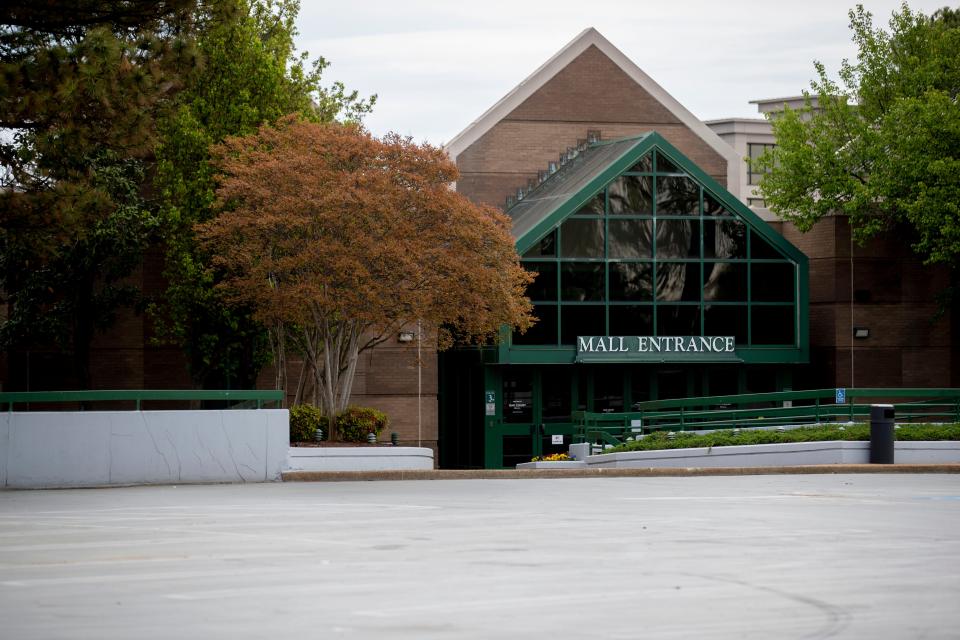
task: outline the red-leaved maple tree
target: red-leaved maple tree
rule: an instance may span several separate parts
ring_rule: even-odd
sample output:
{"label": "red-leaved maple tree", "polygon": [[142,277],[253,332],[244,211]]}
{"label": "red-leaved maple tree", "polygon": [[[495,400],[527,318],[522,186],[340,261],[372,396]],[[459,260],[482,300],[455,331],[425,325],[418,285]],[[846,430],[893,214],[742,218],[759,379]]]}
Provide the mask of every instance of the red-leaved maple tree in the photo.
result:
{"label": "red-leaved maple tree", "polygon": [[331,419],[331,436],[336,436],[334,415],[348,405],[360,353],[396,335],[402,325],[420,320],[444,349],[456,341],[494,340],[503,324],[524,330],[531,324],[531,305],[523,293],[531,278],[520,265],[510,234],[510,220],[494,208],[476,205],[449,187],[458,177],[456,168],[441,149],[392,134],[379,140],[356,125],[320,124],[288,118],[275,127],[265,126],[253,135],[229,139],[214,150],[223,175],[217,193],[221,214],[196,230],[222,276],[222,284],[233,301],[253,307],[257,318],[269,328],[276,358],[278,388],[286,388],[286,349],[297,346],[313,376],[321,410]]}

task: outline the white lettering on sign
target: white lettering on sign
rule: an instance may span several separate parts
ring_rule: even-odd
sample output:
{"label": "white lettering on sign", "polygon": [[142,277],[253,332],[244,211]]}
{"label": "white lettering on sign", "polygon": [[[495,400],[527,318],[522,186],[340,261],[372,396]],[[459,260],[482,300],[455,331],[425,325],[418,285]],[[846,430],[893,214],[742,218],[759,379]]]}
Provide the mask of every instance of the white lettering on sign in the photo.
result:
{"label": "white lettering on sign", "polygon": [[637,353],[641,354],[662,353],[735,353],[736,347],[734,336],[668,336],[664,337],[652,336],[578,336],[577,341],[577,353]]}

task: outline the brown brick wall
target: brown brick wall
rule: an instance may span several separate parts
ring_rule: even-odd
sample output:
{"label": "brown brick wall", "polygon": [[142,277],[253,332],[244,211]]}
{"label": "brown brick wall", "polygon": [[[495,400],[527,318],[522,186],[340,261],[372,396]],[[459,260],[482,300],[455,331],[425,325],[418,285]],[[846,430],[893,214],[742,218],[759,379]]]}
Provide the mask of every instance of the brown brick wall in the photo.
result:
{"label": "brown brick wall", "polygon": [[[913,253],[901,234],[892,232],[861,245],[853,244],[853,299],[851,324],[850,245],[849,225],[844,217],[828,217],[806,233],[801,233],[790,223],[781,225],[782,235],[808,255],[810,268],[810,330],[811,364],[802,375],[810,386],[849,386],[851,382],[851,347],[853,351],[853,383],[859,387],[949,387],[957,383],[956,319],[950,312],[938,317],[937,295],[949,285],[949,270],[925,265]],[[869,328],[871,337],[862,340],[853,338],[851,326]]]}

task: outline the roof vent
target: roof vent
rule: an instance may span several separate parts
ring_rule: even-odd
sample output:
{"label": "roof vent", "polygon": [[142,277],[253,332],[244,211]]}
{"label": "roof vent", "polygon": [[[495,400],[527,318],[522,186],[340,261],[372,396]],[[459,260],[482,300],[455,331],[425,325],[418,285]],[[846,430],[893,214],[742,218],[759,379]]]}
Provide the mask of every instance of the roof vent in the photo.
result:
{"label": "roof vent", "polygon": [[548,165],[548,174],[552,174],[556,172],[558,170],[558,166],[556,162],[551,161]]}
{"label": "roof vent", "polygon": [[598,142],[601,140],[601,134],[600,130],[588,130],[587,135],[587,142],[590,144]]}
{"label": "roof vent", "polygon": [[520,187],[519,189],[518,187],[516,194],[516,198],[517,202],[523,200],[524,196],[524,191],[522,187]]}
{"label": "roof vent", "polygon": [[508,195],[505,202],[506,206],[505,208],[508,210],[513,207],[515,203],[515,199],[513,195]]}

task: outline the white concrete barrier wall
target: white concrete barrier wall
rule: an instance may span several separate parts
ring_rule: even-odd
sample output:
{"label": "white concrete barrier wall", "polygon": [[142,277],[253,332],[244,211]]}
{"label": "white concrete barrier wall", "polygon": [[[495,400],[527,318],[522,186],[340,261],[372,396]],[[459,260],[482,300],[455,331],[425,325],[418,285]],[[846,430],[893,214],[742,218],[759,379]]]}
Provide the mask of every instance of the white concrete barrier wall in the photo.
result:
{"label": "white concrete barrier wall", "polygon": [[[815,442],[730,446],[707,448],[673,449],[649,451],[637,451],[589,456],[585,459],[589,467],[600,468],[723,467],[748,467],[838,464],[869,464],[869,442],[859,441],[824,441]],[[933,441],[925,442],[905,441],[895,443],[895,464],[910,464],[960,463],[960,441]]]}
{"label": "white concrete barrier wall", "polygon": [[79,412],[14,412],[0,415],[0,487],[32,488],[162,483],[259,482],[278,480],[285,465],[289,446],[289,415],[286,409],[238,410]]}

